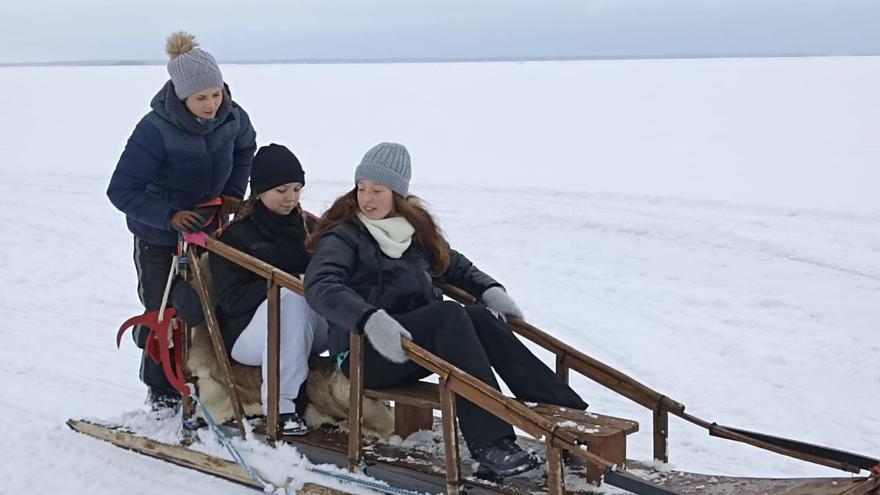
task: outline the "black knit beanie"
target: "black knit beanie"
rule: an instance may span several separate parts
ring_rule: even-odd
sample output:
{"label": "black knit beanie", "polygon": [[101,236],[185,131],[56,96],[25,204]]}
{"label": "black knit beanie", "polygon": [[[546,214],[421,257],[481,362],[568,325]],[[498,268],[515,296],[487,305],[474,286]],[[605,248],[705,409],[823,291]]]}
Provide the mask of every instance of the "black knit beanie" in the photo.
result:
{"label": "black knit beanie", "polygon": [[298,159],[288,148],[282,145],[272,143],[259,149],[254,158],[251,171],[251,195],[255,195],[287,183],[298,182],[305,185],[304,172]]}

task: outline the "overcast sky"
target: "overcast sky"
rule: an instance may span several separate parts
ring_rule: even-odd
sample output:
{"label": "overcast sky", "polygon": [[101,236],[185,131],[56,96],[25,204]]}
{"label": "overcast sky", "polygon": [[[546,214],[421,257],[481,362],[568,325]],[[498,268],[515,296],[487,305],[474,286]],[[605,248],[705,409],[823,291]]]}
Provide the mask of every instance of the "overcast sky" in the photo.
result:
{"label": "overcast sky", "polygon": [[204,47],[222,61],[310,59],[609,57],[779,55],[802,54],[829,55],[880,54],[880,0],[281,0],[248,2],[239,0],[162,0],[140,1],[87,0],[1,0],[0,5],[0,63],[90,60],[164,60],[164,39],[171,31],[183,29],[196,34]]}

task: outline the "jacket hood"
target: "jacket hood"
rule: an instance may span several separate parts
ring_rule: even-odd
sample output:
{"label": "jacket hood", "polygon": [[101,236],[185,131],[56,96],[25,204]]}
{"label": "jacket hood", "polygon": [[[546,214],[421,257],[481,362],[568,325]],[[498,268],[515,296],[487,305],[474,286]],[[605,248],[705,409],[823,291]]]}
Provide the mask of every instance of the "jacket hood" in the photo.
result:
{"label": "jacket hood", "polygon": [[223,100],[214,120],[209,123],[200,123],[196,118],[186,107],[183,101],[178,99],[172,81],[168,80],[151,101],[151,108],[158,116],[184,131],[198,135],[206,135],[212,132],[229,118],[235,118],[231,111],[233,105],[231,95],[228,86],[224,83],[223,94]]}

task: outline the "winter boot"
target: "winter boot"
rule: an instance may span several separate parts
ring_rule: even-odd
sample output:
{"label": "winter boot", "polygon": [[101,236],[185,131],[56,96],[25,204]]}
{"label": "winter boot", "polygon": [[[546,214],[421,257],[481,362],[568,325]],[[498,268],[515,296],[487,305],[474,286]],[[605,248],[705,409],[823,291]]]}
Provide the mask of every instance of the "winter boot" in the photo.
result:
{"label": "winter boot", "polygon": [[283,436],[301,436],[308,433],[308,428],[306,423],[302,417],[296,412],[290,413],[283,413],[279,415],[279,434]]}
{"label": "winter boot", "polygon": [[146,401],[152,412],[159,412],[170,411],[175,413],[180,409],[181,399],[180,395],[178,392],[171,390],[171,391],[150,387],[148,393]]}
{"label": "winter boot", "polygon": [[479,465],[476,475],[481,478],[488,479],[497,479],[524,473],[537,467],[540,463],[536,456],[521,449],[512,437],[505,437],[492,443],[487,447],[472,452],[473,458]]}

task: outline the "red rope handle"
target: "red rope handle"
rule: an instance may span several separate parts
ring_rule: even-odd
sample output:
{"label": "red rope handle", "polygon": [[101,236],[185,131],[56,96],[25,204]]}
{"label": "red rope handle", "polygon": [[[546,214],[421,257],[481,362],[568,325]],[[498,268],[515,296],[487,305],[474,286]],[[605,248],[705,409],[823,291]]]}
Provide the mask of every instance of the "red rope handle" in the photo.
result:
{"label": "red rope handle", "polygon": [[[176,317],[176,310],[172,307],[166,309],[163,315],[162,322],[159,322],[159,311],[150,312],[130,318],[123,323],[117,333],[116,339],[117,347],[120,347],[122,337],[127,329],[137,325],[143,325],[149,328],[149,332],[145,350],[151,359],[158,364],[162,365],[165,375],[171,385],[179,392],[184,395],[189,395],[189,390],[186,384],[186,379],[183,368],[182,345],[181,331],[182,325],[178,320],[177,328],[172,330],[172,324]],[[172,369],[172,360],[168,344],[168,331],[173,331],[171,338],[174,345],[174,366]]]}

